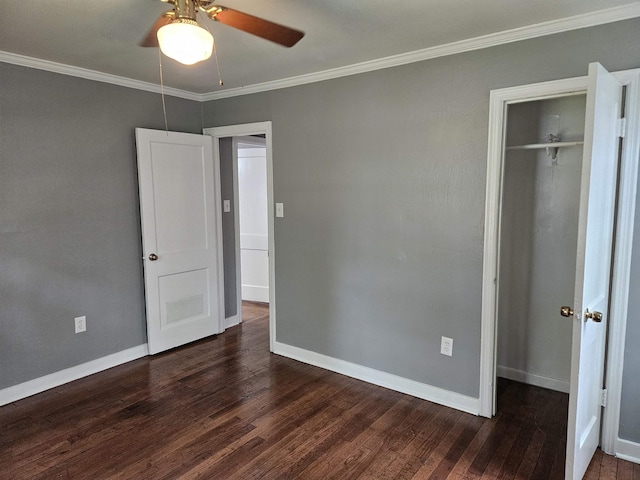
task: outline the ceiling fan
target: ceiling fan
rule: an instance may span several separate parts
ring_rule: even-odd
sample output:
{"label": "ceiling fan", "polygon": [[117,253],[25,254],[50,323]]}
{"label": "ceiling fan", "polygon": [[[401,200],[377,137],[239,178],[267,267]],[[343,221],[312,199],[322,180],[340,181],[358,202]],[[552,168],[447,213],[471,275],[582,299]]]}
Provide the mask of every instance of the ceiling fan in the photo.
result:
{"label": "ceiling fan", "polygon": [[186,64],[192,64],[210,58],[213,48],[213,38],[210,32],[199,24],[196,16],[200,12],[210,19],[287,47],[292,47],[304,36],[303,32],[204,0],[161,0],[166,3],[173,4],[174,8],[162,14],[156,21],[140,44],[144,47],[160,47],[164,54]]}

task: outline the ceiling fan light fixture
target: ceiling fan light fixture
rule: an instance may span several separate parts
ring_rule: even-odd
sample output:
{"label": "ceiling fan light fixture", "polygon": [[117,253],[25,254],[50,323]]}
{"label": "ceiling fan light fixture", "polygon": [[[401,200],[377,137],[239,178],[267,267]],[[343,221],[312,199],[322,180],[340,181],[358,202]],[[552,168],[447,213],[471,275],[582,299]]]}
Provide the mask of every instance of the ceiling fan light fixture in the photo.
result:
{"label": "ceiling fan light fixture", "polygon": [[191,65],[210,58],[213,48],[213,37],[208,31],[203,28],[194,20],[183,18],[178,18],[172,22],[161,27],[157,32],[158,43],[162,52],[167,56],[179,62],[187,65]]}

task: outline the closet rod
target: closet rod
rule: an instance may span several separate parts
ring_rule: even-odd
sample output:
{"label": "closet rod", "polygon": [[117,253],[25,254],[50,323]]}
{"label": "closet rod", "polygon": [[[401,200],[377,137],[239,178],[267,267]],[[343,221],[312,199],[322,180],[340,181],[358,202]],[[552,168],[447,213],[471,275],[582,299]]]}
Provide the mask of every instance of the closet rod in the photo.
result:
{"label": "closet rod", "polygon": [[560,142],[546,143],[530,144],[511,146],[506,147],[507,150],[515,150],[538,149],[542,149],[555,148],[575,146],[583,145],[585,143],[582,141],[572,141],[570,142]]}

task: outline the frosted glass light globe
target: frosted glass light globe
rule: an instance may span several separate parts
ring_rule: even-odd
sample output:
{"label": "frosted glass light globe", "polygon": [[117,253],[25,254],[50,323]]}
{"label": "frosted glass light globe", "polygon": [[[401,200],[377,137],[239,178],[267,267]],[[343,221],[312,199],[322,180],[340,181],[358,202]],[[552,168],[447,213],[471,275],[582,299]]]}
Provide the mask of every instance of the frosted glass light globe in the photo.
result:
{"label": "frosted glass light globe", "polygon": [[211,56],[213,47],[213,37],[208,31],[201,27],[193,20],[180,18],[160,28],[157,33],[158,40],[161,51],[167,56],[179,62],[187,65],[191,65],[207,59]]}

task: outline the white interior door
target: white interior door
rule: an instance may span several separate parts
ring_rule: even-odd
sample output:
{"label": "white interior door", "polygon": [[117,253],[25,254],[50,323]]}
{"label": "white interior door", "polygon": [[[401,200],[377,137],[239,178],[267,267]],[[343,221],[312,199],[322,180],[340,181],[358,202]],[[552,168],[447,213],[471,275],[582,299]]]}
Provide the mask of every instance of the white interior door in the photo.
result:
{"label": "white interior door", "polygon": [[238,173],[240,245],[241,257],[241,288],[243,300],[269,303],[269,277],[267,179],[266,147],[263,139],[240,139],[234,138],[234,145],[237,151]]}
{"label": "white interior door", "polygon": [[222,314],[221,228],[216,191],[219,176],[214,166],[212,138],[208,136],[142,129],[136,129],[140,202],[142,227],[148,344],[150,353],[154,354],[223,331],[221,324]]}
{"label": "white interior door", "polygon": [[[574,308],[574,315],[567,447],[566,478],[578,480],[582,478],[599,443],[600,422],[607,320],[617,172],[622,92],[622,85],[598,63],[589,65],[589,78],[585,124],[584,153],[582,170]],[[602,315],[601,319],[594,318],[598,313]]]}

